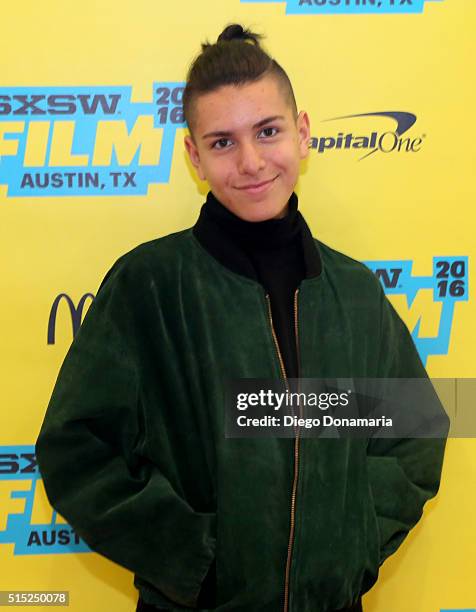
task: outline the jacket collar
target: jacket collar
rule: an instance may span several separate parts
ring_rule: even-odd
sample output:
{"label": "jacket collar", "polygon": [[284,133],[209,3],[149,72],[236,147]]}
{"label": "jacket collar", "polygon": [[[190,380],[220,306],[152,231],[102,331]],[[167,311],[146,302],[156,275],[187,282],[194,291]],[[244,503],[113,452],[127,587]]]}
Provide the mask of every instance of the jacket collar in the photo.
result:
{"label": "jacket collar", "polygon": [[304,218],[298,209],[298,197],[294,191],[288,201],[289,211],[287,218],[256,223],[244,221],[240,219],[221,204],[210,190],[202,207],[198,219],[192,229],[193,233],[205,250],[223,265],[232,271],[253,280],[258,281],[255,269],[250,258],[247,254],[248,249],[270,247],[275,248],[279,246],[284,248],[295,239],[301,241],[305,268],[305,278],[312,278],[320,275],[322,267],[320,255],[316,243]]}

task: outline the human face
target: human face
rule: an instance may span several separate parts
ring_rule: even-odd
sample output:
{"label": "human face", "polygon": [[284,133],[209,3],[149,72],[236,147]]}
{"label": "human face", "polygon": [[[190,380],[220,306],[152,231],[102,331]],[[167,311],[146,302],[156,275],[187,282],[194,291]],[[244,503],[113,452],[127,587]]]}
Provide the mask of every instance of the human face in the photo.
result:
{"label": "human face", "polygon": [[193,137],[186,135],[184,144],[201,180],[207,180],[214,195],[226,208],[243,220],[256,222],[285,216],[289,199],[298,180],[300,160],[309,155],[310,128],[307,113],[302,111],[295,122],[292,111],[274,77],[266,76],[255,82],[238,85],[225,85],[214,91],[199,96],[195,99]]}

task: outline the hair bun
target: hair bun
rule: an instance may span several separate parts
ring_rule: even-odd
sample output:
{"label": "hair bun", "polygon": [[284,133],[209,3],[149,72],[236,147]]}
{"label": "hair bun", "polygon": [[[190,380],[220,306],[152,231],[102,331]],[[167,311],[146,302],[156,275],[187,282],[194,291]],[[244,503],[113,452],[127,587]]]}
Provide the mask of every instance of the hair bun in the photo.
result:
{"label": "hair bun", "polygon": [[250,40],[255,44],[259,46],[259,40],[261,36],[252,32],[248,29],[244,29],[240,24],[231,24],[226,27],[218,37],[217,42],[223,41],[240,40]]}

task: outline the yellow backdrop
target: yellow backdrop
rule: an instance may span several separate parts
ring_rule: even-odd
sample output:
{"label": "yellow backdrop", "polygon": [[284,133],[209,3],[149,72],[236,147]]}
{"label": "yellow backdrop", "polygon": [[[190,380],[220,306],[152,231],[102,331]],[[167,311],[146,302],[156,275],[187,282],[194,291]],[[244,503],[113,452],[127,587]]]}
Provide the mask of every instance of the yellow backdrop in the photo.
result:
{"label": "yellow backdrop", "polygon": [[[141,242],[193,225],[208,188],[197,181],[184,153],[181,94],[187,67],[205,38],[213,41],[227,23],[238,21],[266,34],[265,46],[287,70],[294,85],[299,109],[309,112],[313,142],[298,187],[300,207],[317,238],[367,264],[376,272],[407,324],[432,377],[475,377],[472,346],[476,343],[476,321],[470,274],[474,254],[475,150],[472,117],[476,104],[474,75],[476,3],[468,0],[308,0],[268,1],[210,0],[170,4],[143,0],[67,3],[57,0],[43,3],[30,1],[2,4],[0,99],[0,194],[2,410],[0,420],[0,590],[69,590],[71,610],[94,612],[135,610],[137,595],[129,572],[85,549],[72,530],[49,508],[34,460],[34,445],[59,368],[79,324],[106,271],[119,256]],[[366,612],[429,612],[476,609],[475,566],[476,444],[473,439],[449,440],[440,494],[425,507],[425,516],[396,554],[383,565],[379,582],[363,601]]]}

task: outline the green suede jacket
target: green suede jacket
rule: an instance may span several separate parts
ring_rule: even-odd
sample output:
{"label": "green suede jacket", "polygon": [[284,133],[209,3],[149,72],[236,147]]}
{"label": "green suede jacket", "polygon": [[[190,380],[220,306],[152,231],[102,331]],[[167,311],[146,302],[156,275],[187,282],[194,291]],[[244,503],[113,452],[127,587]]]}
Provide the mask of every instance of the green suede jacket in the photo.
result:
{"label": "green suede jacket", "polygon": [[[61,368],[35,448],[49,501],[92,549],[135,573],[135,582],[146,602],[174,610],[196,609],[201,584],[214,558],[217,570],[215,610],[242,612],[326,612],[349,606],[376,581],[381,563],[395,551],[421,516],[424,505],[438,490],[446,439],[372,439],[274,438],[236,439],[224,438],[224,383],[231,378],[281,378],[282,373],[264,289],[257,282],[230,271],[209,255],[189,229],[142,244],[118,259],[106,275]],[[300,376],[309,378],[420,377],[427,376],[407,329],[385,296],[376,277],[363,265],[315,240],[322,266],[320,275],[303,280],[296,296]]]}

